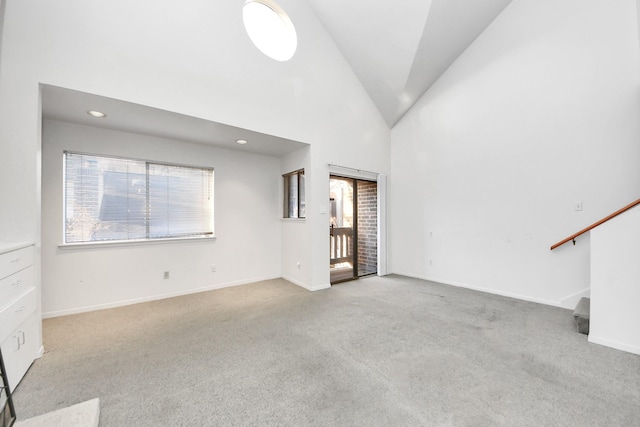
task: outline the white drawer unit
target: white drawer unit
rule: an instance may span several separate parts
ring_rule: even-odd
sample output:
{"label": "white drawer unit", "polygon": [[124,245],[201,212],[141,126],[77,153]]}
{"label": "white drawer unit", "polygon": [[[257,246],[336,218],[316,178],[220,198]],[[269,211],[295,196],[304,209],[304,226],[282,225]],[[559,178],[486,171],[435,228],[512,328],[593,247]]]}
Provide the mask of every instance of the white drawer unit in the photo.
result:
{"label": "white drawer unit", "polygon": [[0,310],[3,304],[9,304],[17,299],[22,295],[23,295],[31,288],[35,287],[33,268],[34,267],[30,266],[24,269],[6,277],[0,280]]}
{"label": "white drawer unit", "polygon": [[17,386],[31,364],[38,355],[41,345],[39,322],[38,297],[38,290],[34,277],[34,246],[29,244],[22,244],[0,243],[0,345],[10,386],[12,390]]}
{"label": "white drawer unit", "polygon": [[5,338],[14,330],[16,326],[20,324],[32,313],[36,311],[37,303],[36,289],[32,286],[26,293],[9,305],[0,311],[0,337]]}
{"label": "white drawer unit", "polygon": [[[0,254],[0,278],[4,278],[32,265],[34,256],[33,251],[33,245],[5,252]],[[0,245],[0,252],[2,249],[2,245]]]}

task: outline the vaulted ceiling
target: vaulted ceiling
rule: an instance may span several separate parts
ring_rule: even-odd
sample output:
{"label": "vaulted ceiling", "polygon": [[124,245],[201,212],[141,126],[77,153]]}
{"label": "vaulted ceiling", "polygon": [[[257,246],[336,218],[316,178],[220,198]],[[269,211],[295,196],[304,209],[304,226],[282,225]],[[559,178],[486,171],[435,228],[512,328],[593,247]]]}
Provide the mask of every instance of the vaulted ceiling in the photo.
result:
{"label": "vaulted ceiling", "polygon": [[[307,0],[313,10],[349,64],[391,129],[414,104],[464,51],[513,0],[400,0],[395,2],[364,0]],[[43,117],[88,125],[217,145],[227,148],[278,156],[298,148],[300,143],[131,103],[51,86],[42,86]],[[109,120],[97,121],[86,115],[87,106],[109,112]],[[261,142],[241,147],[232,142],[239,137]],[[217,140],[211,141],[211,135],[217,135]]]}
{"label": "vaulted ceiling", "polygon": [[512,0],[401,0],[396,2],[363,0],[308,0],[314,10],[356,74],[390,127],[394,125],[472,42],[508,5]]}

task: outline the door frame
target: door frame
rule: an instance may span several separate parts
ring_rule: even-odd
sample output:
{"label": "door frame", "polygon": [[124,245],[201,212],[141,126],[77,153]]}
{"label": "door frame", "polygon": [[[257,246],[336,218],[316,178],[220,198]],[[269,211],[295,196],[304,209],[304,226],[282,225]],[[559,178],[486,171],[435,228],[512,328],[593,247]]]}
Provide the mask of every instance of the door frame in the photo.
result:
{"label": "door frame", "polygon": [[[328,179],[333,175],[340,177],[351,178],[377,182],[377,195],[378,199],[377,214],[377,276],[384,276],[388,275],[387,262],[387,211],[386,207],[387,203],[387,174],[369,171],[328,163],[329,168]],[[329,262],[326,262],[327,268],[329,268]]]}
{"label": "door frame", "polygon": [[[351,270],[352,273],[350,277],[345,277],[338,280],[329,282],[333,284],[331,285],[347,281],[359,279],[358,262],[359,245],[358,240],[358,190],[357,186],[358,178],[348,177],[340,175],[330,174],[329,179],[329,183],[333,180],[347,182],[351,187],[352,196],[351,199],[351,209],[353,213],[350,236],[351,248],[351,253],[350,260],[352,265]],[[330,227],[332,237],[334,229],[332,225]],[[349,238],[347,237],[346,245],[349,246]],[[344,209],[344,204],[342,204],[340,208]],[[331,257],[329,265],[331,266]]]}

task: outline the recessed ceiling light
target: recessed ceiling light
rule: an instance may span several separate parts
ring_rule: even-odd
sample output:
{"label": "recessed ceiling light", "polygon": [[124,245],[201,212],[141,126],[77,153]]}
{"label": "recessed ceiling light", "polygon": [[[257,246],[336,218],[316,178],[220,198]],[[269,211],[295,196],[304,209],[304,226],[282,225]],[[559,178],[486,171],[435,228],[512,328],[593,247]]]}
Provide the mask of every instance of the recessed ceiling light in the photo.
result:
{"label": "recessed ceiling light", "polygon": [[107,115],[105,113],[98,111],[92,110],[90,110],[86,113],[93,117],[98,118],[105,118]]}
{"label": "recessed ceiling light", "polygon": [[239,140],[234,141],[238,144],[242,145],[247,144],[248,141],[243,139],[237,139]]}
{"label": "recessed ceiling light", "polygon": [[275,60],[282,61],[287,61],[293,57],[297,47],[297,36],[294,26],[286,12],[273,0],[246,0],[243,10],[243,20],[245,28],[249,37],[254,44],[261,52]]}

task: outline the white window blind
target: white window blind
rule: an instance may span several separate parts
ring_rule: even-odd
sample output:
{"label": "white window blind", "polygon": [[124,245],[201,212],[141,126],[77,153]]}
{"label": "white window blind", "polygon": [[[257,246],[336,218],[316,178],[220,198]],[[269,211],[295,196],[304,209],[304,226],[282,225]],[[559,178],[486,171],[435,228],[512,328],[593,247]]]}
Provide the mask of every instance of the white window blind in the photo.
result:
{"label": "white window blind", "polygon": [[129,159],[65,152],[64,156],[65,184],[64,196],[65,210],[65,243],[73,243],[99,241],[119,241],[213,235],[213,169],[162,164]]}

